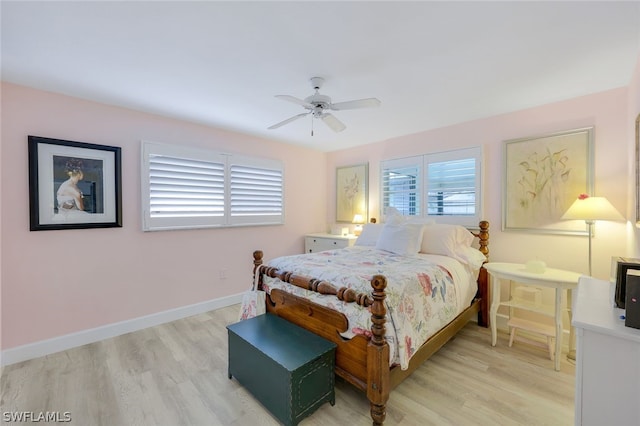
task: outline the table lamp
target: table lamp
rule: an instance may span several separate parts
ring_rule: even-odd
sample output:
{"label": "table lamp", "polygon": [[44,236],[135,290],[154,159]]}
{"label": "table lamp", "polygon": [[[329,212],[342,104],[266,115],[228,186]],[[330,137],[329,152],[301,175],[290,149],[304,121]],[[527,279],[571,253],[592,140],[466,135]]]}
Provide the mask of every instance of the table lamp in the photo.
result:
{"label": "table lamp", "polygon": [[584,220],[588,226],[589,250],[589,276],[592,276],[592,228],[596,220],[618,221],[625,220],[622,216],[605,197],[591,197],[586,194],[580,194],[576,200],[564,214],[561,219],[566,220]]}
{"label": "table lamp", "polygon": [[356,225],[354,229],[354,234],[355,236],[359,236],[362,232],[363,227],[361,226],[365,223],[363,215],[359,214],[355,214],[352,223]]}

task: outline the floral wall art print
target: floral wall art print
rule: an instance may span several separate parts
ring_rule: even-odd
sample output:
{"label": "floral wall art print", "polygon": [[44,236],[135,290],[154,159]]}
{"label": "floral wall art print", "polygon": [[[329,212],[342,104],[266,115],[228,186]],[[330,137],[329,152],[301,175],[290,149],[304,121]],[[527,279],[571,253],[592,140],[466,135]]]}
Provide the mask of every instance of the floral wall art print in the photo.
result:
{"label": "floral wall art print", "polygon": [[584,193],[593,195],[593,137],[594,129],[591,127],[527,138],[504,141],[504,153],[505,167],[503,183],[503,230],[567,234],[586,234],[586,224],[582,221],[572,221],[560,220],[562,216],[580,194]]}
{"label": "floral wall art print", "polygon": [[352,222],[356,214],[360,214],[366,219],[368,216],[368,163],[359,165],[336,168],[336,222]]}

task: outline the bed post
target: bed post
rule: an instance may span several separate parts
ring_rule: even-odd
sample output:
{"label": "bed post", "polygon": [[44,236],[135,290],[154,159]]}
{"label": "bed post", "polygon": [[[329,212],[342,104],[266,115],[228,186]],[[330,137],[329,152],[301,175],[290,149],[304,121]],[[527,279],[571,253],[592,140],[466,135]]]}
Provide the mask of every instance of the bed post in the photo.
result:
{"label": "bed post", "polygon": [[[253,262],[254,265],[252,273],[252,282],[255,277],[256,269],[262,265],[263,263],[263,251],[259,250],[257,250],[253,252],[254,261]],[[256,289],[262,289],[262,282],[263,278],[261,273],[258,282],[258,288]]]}
{"label": "bed post", "polygon": [[[479,271],[478,284],[478,291],[480,299],[480,309],[478,313],[478,324],[484,327],[488,327],[490,290],[489,283],[489,278],[486,270],[483,266]],[[480,231],[477,235],[479,242],[479,249],[485,256],[488,262],[489,260],[489,251],[488,247],[489,239],[489,222],[484,220],[479,222]]]}
{"label": "bed post", "polygon": [[370,412],[374,426],[382,425],[386,416],[386,404],[388,400],[390,391],[389,362],[389,346],[385,339],[385,332],[386,310],[384,303],[386,297],[385,290],[387,285],[386,278],[381,275],[374,275],[371,281],[373,301],[371,307],[372,329],[372,337],[367,346],[367,397],[370,402]]}
{"label": "bed post", "polygon": [[489,251],[488,247],[489,239],[489,222],[484,220],[479,222],[479,226],[480,230],[478,234],[479,244],[479,249],[486,257],[488,262],[489,258]]}

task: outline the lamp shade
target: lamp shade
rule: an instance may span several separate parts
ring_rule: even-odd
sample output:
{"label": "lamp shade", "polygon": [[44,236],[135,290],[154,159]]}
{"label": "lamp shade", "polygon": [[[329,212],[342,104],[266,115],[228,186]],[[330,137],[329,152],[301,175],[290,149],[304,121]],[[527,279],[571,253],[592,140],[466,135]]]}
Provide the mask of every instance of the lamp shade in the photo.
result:
{"label": "lamp shade", "polygon": [[598,220],[617,221],[621,221],[625,219],[622,216],[605,197],[593,197],[581,195],[570,207],[564,214],[562,217],[563,220],[577,220],[594,221]]}
{"label": "lamp shade", "polygon": [[355,214],[353,219],[352,222],[352,223],[357,224],[364,224],[364,219],[363,215],[359,214]]}

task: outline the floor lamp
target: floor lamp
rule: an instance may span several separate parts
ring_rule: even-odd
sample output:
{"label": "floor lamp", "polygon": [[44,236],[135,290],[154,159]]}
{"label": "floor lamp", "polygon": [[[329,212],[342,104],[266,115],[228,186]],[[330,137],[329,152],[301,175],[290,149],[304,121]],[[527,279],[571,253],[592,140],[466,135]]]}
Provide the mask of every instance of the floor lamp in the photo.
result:
{"label": "floor lamp", "polygon": [[599,220],[616,221],[621,221],[625,219],[622,216],[605,197],[591,197],[585,194],[581,194],[577,199],[563,215],[561,219],[568,220],[584,220],[588,226],[589,250],[589,276],[592,276],[592,242],[593,226],[595,222]]}
{"label": "floor lamp", "polygon": [[[589,250],[589,276],[592,276],[592,242],[593,226],[596,220],[618,221],[625,220],[622,216],[605,197],[591,197],[586,194],[581,194],[564,214],[561,219],[572,220],[584,220],[588,226]],[[574,349],[571,349],[572,342],[574,338],[573,328],[570,327],[570,351],[567,355],[568,360],[575,361],[576,357]],[[571,301],[566,302],[571,304]]]}

